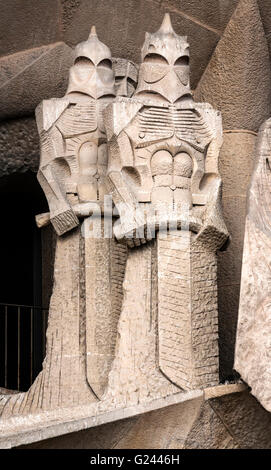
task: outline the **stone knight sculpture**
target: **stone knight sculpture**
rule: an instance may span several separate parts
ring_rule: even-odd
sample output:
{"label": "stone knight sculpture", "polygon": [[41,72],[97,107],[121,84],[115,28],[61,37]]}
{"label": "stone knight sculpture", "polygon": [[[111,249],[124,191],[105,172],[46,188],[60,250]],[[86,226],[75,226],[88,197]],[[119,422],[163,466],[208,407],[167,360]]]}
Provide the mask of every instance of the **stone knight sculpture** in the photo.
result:
{"label": "stone knight sculpture", "polygon": [[[107,185],[120,214],[120,220],[115,223],[114,234],[119,241],[129,246],[125,277],[122,310],[119,322],[116,354],[109,377],[108,393],[121,396],[123,400],[137,402],[141,400],[164,396],[177,391],[208,387],[218,383],[218,330],[216,252],[227,240],[228,234],[221,213],[221,180],[218,170],[218,158],[222,140],[221,115],[208,104],[194,103],[189,84],[189,47],[186,37],[179,37],[173,29],[167,13],[159,30],[153,34],[147,33],[142,50],[142,62],[139,68],[138,86],[132,99],[117,97],[106,109],[104,115],[109,148],[109,159],[107,175]],[[162,226],[169,231],[157,230]]]}
{"label": "stone knight sculpture", "polygon": [[[115,81],[110,50],[98,38],[93,26],[88,40],[78,45],[75,50],[75,60],[70,75],[66,96],[61,100],[52,100],[43,103],[37,113],[37,119],[41,140],[41,159],[38,177],[49,203],[51,221],[58,235],[62,235],[77,226],[81,231],[80,235],[71,233],[70,237],[75,236],[77,242],[79,236],[79,295],[81,299],[79,303],[79,341],[81,348],[82,360],[85,364],[87,382],[96,398],[100,398],[107,383],[107,378],[114,352],[116,328],[122,295],[122,280],[126,255],[126,249],[117,244],[112,238],[90,236],[87,229],[80,227],[78,218],[87,216],[96,210],[98,218],[104,211],[104,203],[105,189],[104,180],[107,168],[107,144],[102,112],[115,95]],[[104,227],[102,218],[102,233]],[[58,243],[63,243],[59,238]]]}
{"label": "stone knight sculpture", "polygon": [[122,286],[126,257],[126,247],[120,245],[112,238],[91,236],[89,216],[97,213],[97,221],[102,214],[101,225],[104,230],[104,215],[105,178],[107,167],[107,142],[102,114],[103,110],[115,98],[115,82],[110,49],[99,40],[94,26],[87,41],[78,44],[74,52],[74,64],[71,68],[67,92],[65,97],[43,101],[35,111],[40,139],[41,156],[38,178],[46,196],[50,212],[37,217],[38,226],[43,226],[51,222],[57,234],[54,270],[54,285],[50,305],[47,338],[46,355],[42,370],[27,393],[14,396],[4,408],[3,415],[50,410],[94,402],[100,399],[107,384],[108,375],[114,355],[118,318],[122,300]]}
{"label": "stone knight sculpture", "polygon": [[[166,14],[159,32],[147,34],[143,48],[137,88],[133,94],[138,69],[131,63],[114,63],[119,79],[116,98],[111,52],[99,39],[93,28],[88,40],[77,46],[67,92],[64,98],[45,101],[37,108],[37,121],[41,144],[41,157],[38,178],[47,197],[50,213],[37,218],[40,226],[51,222],[57,234],[54,274],[54,286],[50,306],[46,354],[42,370],[28,392],[8,397],[2,408],[2,417],[45,412],[52,420],[68,416],[89,416],[104,422],[135,414],[150,407],[165,407],[164,399],[185,401],[186,392],[192,390],[197,394],[204,388],[218,384],[217,252],[229,237],[221,213],[221,180],[218,169],[218,158],[222,140],[221,114],[207,104],[193,102],[189,80],[189,47],[186,37],[177,36],[172,27],[170,17]],[[114,237],[104,237],[107,215],[104,196],[111,194],[119,216],[114,225]],[[102,215],[101,237],[88,233],[90,224],[95,222]]]}
{"label": "stone knight sculpture", "polygon": [[74,64],[71,68],[68,87],[65,98],[59,99],[52,99],[41,103],[36,112],[38,128],[41,140],[41,148],[40,167],[38,173],[38,178],[47,198],[50,210],[50,220],[59,236],[79,225],[78,216],[84,216],[89,215],[89,211],[84,212],[84,203],[91,201],[103,201],[104,191],[104,178],[107,162],[107,148],[102,116],[103,108],[115,97],[115,87],[110,50],[98,40],[95,29],[93,27],[89,39],[76,47]]}

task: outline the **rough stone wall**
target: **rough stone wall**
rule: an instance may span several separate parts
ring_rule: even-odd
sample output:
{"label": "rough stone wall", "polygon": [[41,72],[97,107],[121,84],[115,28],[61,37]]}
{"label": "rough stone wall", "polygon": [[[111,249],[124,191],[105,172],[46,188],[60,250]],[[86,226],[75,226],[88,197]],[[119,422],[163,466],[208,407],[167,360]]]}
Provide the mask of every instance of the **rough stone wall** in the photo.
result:
{"label": "rough stone wall", "polygon": [[2,56],[45,46],[61,41],[72,47],[87,37],[91,24],[96,24],[99,35],[112,51],[113,55],[125,57],[137,62],[140,55],[140,49],[144,41],[145,31],[156,31],[160,25],[161,19],[167,10],[171,14],[174,28],[178,32],[190,36],[192,56],[192,88],[197,83],[208,62],[213,51],[236,5],[238,0],[206,0],[202,5],[196,0],[66,0],[24,0],[23,5],[21,0],[9,0],[8,5],[2,0],[3,4],[0,27],[6,34],[1,35],[0,54]]}
{"label": "rough stone wall", "polygon": [[218,267],[219,313],[220,371],[222,380],[232,376],[232,370],[239,302],[241,270],[247,195],[247,191],[253,166],[255,141],[259,127],[271,114],[271,71],[268,44],[257,0],[240,0],[229,22],[195,91],[196,100],[210,102],[214,107],[222,112],[224,139],[219,161],[219,168],[223,183],[223,213],[231,238],[231,243],[227,250],[219,254]]}

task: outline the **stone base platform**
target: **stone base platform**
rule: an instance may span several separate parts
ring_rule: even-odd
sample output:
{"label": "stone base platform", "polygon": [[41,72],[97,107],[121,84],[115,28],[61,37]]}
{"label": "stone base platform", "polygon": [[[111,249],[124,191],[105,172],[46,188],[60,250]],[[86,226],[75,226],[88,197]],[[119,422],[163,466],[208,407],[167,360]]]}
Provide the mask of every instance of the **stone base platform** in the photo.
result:
{"label": "stone base platform", "polygon": [[[101,411],[97,414],[93,414],[94,409],[93,404],[77,407],[8,418],[0,421],[0,448],[10,448],[35,443],[39,446],[49,439],[53,442],[59,436],[68,439],[71,434],[79,431],[84,432],[90,432],[90,428],[96,427],[95,435],[99,434],[100,430],[110,423],[115,428],[119,426],[124,427],[136,417],[142,416],[143,420],[150,420],[152,415],[156,413],[163,414],[163,418],[159,417],[159,426],[165,427],[169,418],[174,417],[177,406],[178,427],[182,429],[183,438],[188,434],[200,415],[204,403],[225,396],[243,392],[248,388],[243,384],[229,384],[208,388],[204,390],[197,390],[179,393],[140,404],[112,410]],[[149,442],[150,448],[166,448],[166,442],[160,445],[153,441],[154,447]],[[129,443],[136,449],[138,438],[144,434],[139,433],[137,438]],[[152,422],[145,429],[145,433],[149,430],[151,435]],[[103,438],[102,442],[106,444],[106,448],[110,448],[110,444]],[[88,448],[95,448],[95,443],[91,443]],[[173,441],[174,443],[172,448],[176,448],[177,442]],[[138,446],[142,447],[143,442],[139,441]],[[177,423],[171,425],[173,431]]]}

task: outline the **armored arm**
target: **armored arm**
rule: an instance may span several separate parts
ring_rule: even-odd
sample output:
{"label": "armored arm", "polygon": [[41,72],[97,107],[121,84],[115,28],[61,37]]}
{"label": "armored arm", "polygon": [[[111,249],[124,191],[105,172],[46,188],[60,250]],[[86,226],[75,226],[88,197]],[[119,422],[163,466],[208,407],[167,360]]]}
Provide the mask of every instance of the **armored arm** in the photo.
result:
{"label": "armored arm", "polygon": [[202,192],[205,196],[206,202],[205,209],[203,213],[203,225],[198,235],[198,241],[202,241],[205,245],[208,244],[212,250],[216,250],[221,248],[225,244],[229,237],[229,234],[222,215],[222,181],[219,172],[218,164],[221,147],[223,143],[222,124],[221,115],[210,107],[207,118],[209,122],[209,126],[213,131],[211,139],[207,149],[205,163],[205,173],[201,184]]}
{"label": "armored arm", "polygon": [[141,240],[137,239],[136,231],[144,231],[144,215],[139,206],[135,191],[133,191],[133,181],[138,177],[134,162],[133,150],[128,136],[123,128],[117,129],[114,120],[116,119],[123,120],[124,123],[129,122],[128,117],[131,119],[131,115],[121,116],[121,110],[123,114],[126,110],[120,109],[122,103],[113,103],[106,108],[104,114],[108,143],[109,160],[106,181],[106,186],[108,191],[112,196],[115,205],[120,216],[120,220],[117,221],[114,226],[114,234],[119,241],[125,241],[130,247],[145,242],[144,237]]}
{"label": "armored arm", "polygon": [[47,199],[50,211],[50,220],[57,234],[61,235],[77,226],[79,221],[66,196],[65,179],[69,174],[69,167],[63,156],[63,142],[61,134],[55,124],[61,113],[67,108],[69,101],[65,99],[53,100],[44,101],[36,108],[36,117],[40,140],[40,165],[37,177]]}

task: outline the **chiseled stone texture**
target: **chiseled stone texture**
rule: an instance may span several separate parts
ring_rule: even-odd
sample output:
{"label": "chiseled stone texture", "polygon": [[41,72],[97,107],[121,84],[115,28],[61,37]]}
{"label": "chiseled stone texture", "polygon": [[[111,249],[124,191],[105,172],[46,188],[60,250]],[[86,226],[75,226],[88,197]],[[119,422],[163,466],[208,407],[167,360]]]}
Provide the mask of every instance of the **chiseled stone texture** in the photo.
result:
{"label": "chiseled stone texture", "polygon": [[256,0],[241,0],[236,9],[203,75],[195,93],[195,99],[200,101],[209,102],[223,113],[223,129],[247,129],[257,132],[263,120],[270,116],[271,108],[271,81],[269,52],[260,14]]}
{"label": "chiseled stone texture", "polygon": [[239,445],[241,449],[271,449],[271,416],[248,391],[245,392],[224,396],[210,400],[210,404],[213,409],[230,432],[234,439]]}
{"label": "chiseled stone texture", "polygon": [[197,418],[194,423],[187,437],[185,444],[185,449],[231,449],[238,448],[238,444],[233,439],[229,431],[222,423],[217,413],[212,408],[208,402],[202,403],[202,405]]}
{"label": "chiseled stone texture", "polygon": [[271,118],[264,123],[259,132],[255,154],[255,163],[249,191],[244,243],[238,325],[236,342],[235,359],[235,369],[240,373],[242,378],[252,389],[252,393],[268,411],[271,411],[271,368],[270,364],[271,326],[271,269],[270,261],[271,239],[270,219],[271,197],[270,183],[271,173]]}
{"label": "chiseled stone texture", "polygon": [[250,395],[248,391],[223,396],[216,398],[210,399],[202,405],[199,415],[186,439],[185,445],[185,449],[192,448],[218,449],[227,448],[254,449],[270,449],[271,445],[271,415],[259,404],[255,398]]}
{"label": "chiseled stone texture", "polygon": [[255,398],[245,391],[203,401],[199,398],[134,417],[51,439],[20,447],[26,448],[47,449],[63,449],[67,448],[80,449],[194,449],[198,448],[207,449],[230,449],[234,448],[249,449],[271,448],[271,415],[261,407]]}
{"label": "chiseled stone texture", "polygon": [[[66,12],[70,12],[64,20],[64,33],[63,40],[72,47],[88,35],[91,23],[96,25],[99,36],[110,48],[114,56],[124,57],[138,63],[140,59],[140,52],[145,36],[145,31],[156,31],[161,23],[161,19],[166,12],[171,10],[165,5],[161,5],[159,0],[126,0],[122,1],[110,0],[84,0],[76,1],[72,0],[64,3]],[[203,72],[220,37],[219,33],[209,29],[181,14],[175,8],[172,14],[173,27],[178,34],[189,36],[191,59],[191,74],[192,88],[194,88]],[[110,18],[110,21],[105,21],[105,18]],[[85,19],[89,17],[89,23]]]}
{"label": "chiseled stone texture", "polygon": [[63,96],[67,87],[68,70],[72,63],[73,56],[72,49],[62,42],[58,42],[50,45],[27,50],[0,58],[0,121],[12,117],[19,117],[31,114],[42,99],[46,99],[52,96],[57,97]]}
{"label": "chiseled stone texture", "polygon": [[259,8],[261,15],[265,32],[269,48],[270,55],[271,53],[271,2],[268,0],[257,0],[258,2]]}
{"label": "chiseled stone texture", "polygon": [[212,57],[209,64],[196,89],[194,95],[196,99],[209,102],[222,111],[224,135],[224,140],[219,159],[219,169],[223,183],[222,198],[223,212],[230,235],[230,243],[227,250],[218,254],[218,277],[219,327],[220,361],[220,378],[224,380],[233,376],[233,370],[234,350],[238,312],[243,243],[246,209],[247,190],[253,165],[256,132],[263,119],[269,114],[271,85],[270,78],[270,63],[267,46],[260,15],[256,0],[241,0],[236,8]]}
{"label": "chiseled stone texture", "polygon": [[0,56],[14,53],[18,51],[43,45],[51,43],[59,40],[61,33],[61,24],[60,22],[61,8],[59,0],[9,0],[7,2],[3,2],[1,6],[0,27],[1,32],[0,45]]}
{"label": "chiseled stone texture", "polygon": [[61,1],[62,13],[62,31],[66,31],[68,27],[71,23],[76,12],[79,7],[80,9],[81,1],[83,0],[59,0]]}
{"label": "chiseled stone texture", "polygon": [[39,139],[35,119],[32,117],[29,117],[16,120],[11,120],[4,122],[0,122],[0,177],[6,175],[16,172],[24,172],[28,170],[36,171],[39,164]]}
{"label": "chiseled stone texture", "polygon": [[178,12],[187,16],[194,20],[194,21],[204,25],[207,29],[212,28],[218,31],[223,31],[229,20],[239,0],[204,0],[204,2],[197,0],[162,0],[162,5],[167,8],[169,12]]}
{"label": "chiseled stone texture", "polygon": [[234,352],[238,311],[244,234],[246,211],[246,206],[247,192],[253,167],[256,136],[253,132],[242,131],[224,133],[224,142],[220,153],[219,164],[219,168],[223,183],[222,196],[223,215],[230,234],[230,243],[226,250],[218,253],[218,288],[219,322],[220,366],[220,375],[222,380],[231,377],[234,357]]}

